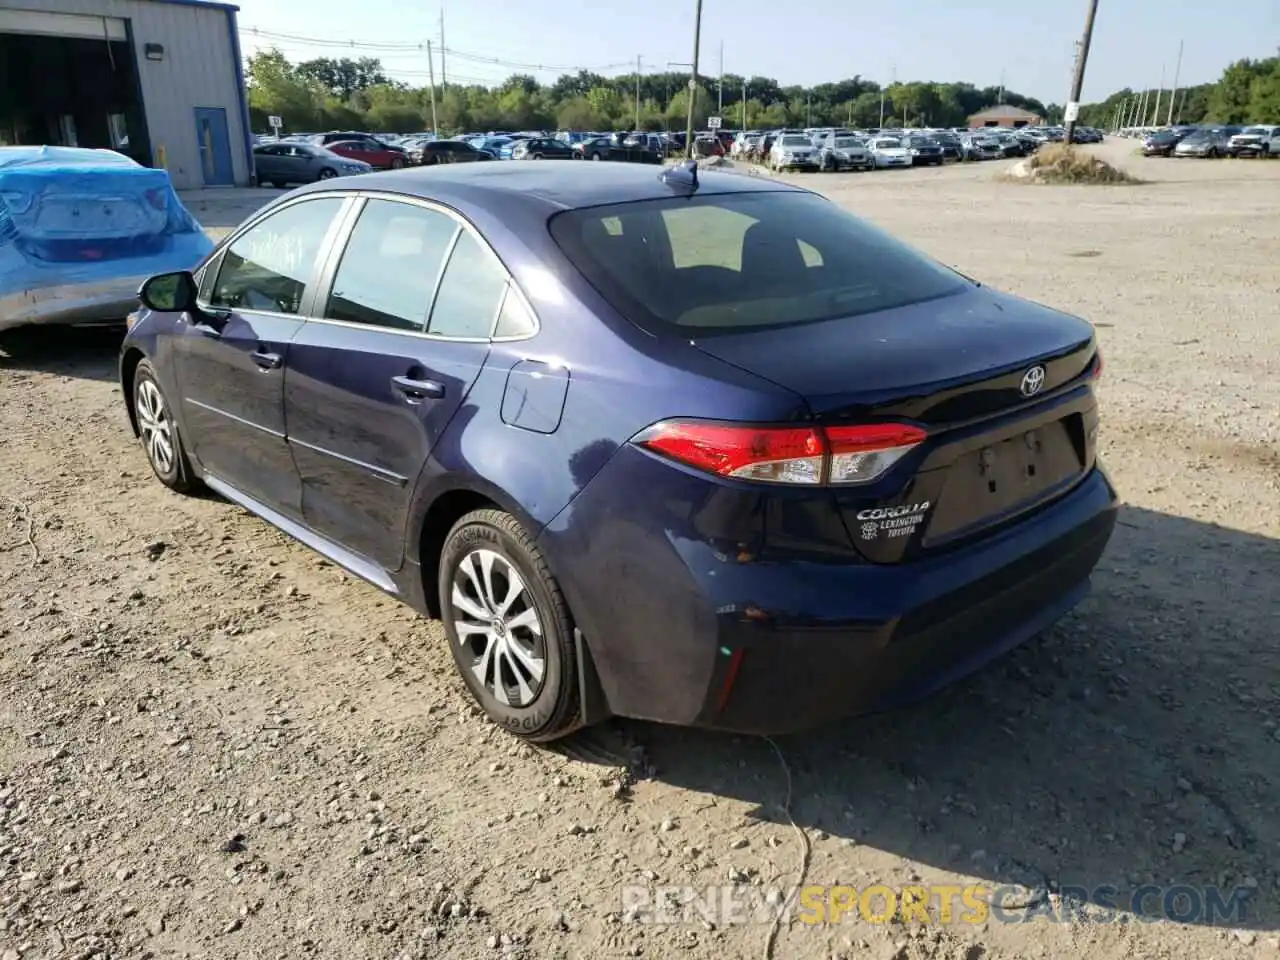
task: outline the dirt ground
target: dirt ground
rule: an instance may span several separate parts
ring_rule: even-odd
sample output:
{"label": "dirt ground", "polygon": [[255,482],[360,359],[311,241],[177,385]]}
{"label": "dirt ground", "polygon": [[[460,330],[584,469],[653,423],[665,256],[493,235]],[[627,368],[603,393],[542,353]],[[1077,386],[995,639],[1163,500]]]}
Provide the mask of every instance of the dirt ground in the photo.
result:
{"label": "dirt ground", "polygon": [[[182,499],[159,486],[127,428],[114,368],[117,336],[77,330],[7,338],[0,356],[0,958],[587,958],[1126,958],[1280,957],[1280,162],[1143,160],[1122,140],[1099,148],[1150,183],[1137,187],[1065,188],[995,183],[1000,164],[799,178],[967,274],[1094,320],[1107,361],[1101,392],[1104,455],[1127,504],[1091,596],[1071,617],[976,677],[914,707],[774,742],[616,721],[553,751],[522,747],[481,720],[464,695],[438,628],[220,499]],[[642,905],[661,886],[717,887],[737,896],[798,883],[810,885],[1018,884],[986,921],[867,923],[855,910],[836,926],[747,914],[654,918]],[[191,199],[209,228],[224,231],[271,191]],[[1119,911],[1079,909],[1077,897],[1117,888]],[[1244,910],[1210,924],[1207,887]],[[1164,891],[1179,884],[1178,922],[1161,919]],[[1135,911],[1128,893],[1153,885]]]}

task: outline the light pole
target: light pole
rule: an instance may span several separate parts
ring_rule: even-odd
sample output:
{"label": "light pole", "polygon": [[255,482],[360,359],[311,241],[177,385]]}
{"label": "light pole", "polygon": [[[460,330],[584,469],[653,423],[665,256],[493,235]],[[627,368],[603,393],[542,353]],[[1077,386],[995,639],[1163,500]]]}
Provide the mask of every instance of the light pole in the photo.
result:
{"label": "light pole", "polygon": [[701,15],[702,11],[702,0],[695,0],[695,24],[691,73],[689,84],[689,104],[686,131],[686,144],[687,156],[692,159],[695,155],[694,150],[694,136],[693,132],[696,103],[698,61],[699,57]]}

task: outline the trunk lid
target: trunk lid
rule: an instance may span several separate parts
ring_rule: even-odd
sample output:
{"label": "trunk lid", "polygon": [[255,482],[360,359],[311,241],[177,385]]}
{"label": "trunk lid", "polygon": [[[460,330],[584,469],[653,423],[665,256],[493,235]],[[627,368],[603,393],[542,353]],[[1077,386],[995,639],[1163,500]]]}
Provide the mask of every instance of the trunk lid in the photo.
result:
{"label": "trunk lid", "polygon": [[17,246],[27,255],[50,262],[87,262],[148,255],[162,242],[169,220],[170,187],[166,172],[122,166],[54,179],[35,171],[12,170],[6,173],[0,198],[11,224]]}
{"label": "trunk lid", "polygon": [[831,487],[840,522],[859,551],[874,562],[900,562],[968,539],[1064,493],[1093,466],[1097,417],[1091,382],[1096,350],[1092,326],[1085,321],[995,291],[979,289],[883,312],[788,328],[706,338],[694,343],[700,350],[802,395],[814,418],[826,425],[904,420],[926,427],[930,436],[882,478],[865,486]]}

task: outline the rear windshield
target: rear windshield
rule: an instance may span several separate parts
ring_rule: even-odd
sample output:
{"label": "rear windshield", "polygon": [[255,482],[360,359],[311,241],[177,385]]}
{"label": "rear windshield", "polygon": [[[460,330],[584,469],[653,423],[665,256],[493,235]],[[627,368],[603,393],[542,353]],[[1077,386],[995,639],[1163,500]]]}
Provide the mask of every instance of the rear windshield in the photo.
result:
{"label": "rear windshield", "polygon": [[549,230],[561,249],[614,308],[643,327],[702,336],[795,325],[886,310],[957,293],[971,286],[969,281],[817,195],[798,192],[755,192],[668,198],[567,211],[552,217]]}

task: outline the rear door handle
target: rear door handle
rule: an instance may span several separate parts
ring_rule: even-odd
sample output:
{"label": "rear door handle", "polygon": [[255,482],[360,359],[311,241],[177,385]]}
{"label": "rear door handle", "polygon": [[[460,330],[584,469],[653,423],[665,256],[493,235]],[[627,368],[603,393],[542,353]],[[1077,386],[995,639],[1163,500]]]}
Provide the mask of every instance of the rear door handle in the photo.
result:
{"label": "rear door handle", "polygon": [[414,403],[427,399],[439,399],[445,396],[445,386],[437,381],[416,379],[406,376],[396,376],[391,378],[392,386],[406,398],[409,402]]}
{"label": "rear door handle", "polygon": [[277,369],[283,364],[283,358],[278,354],[256,350],[251,355],[252,359],[258,366],[264,370],[270,370]]}

